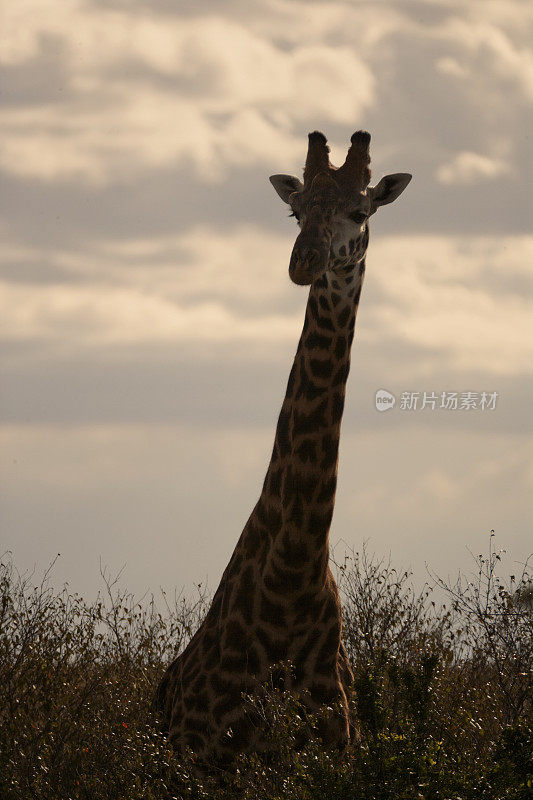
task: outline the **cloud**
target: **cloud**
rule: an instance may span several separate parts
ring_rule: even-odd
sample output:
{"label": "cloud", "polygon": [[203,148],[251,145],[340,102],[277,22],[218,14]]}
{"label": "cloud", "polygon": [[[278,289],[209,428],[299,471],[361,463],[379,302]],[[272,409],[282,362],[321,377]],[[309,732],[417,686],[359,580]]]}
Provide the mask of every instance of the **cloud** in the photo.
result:
{"label": "cloud", "polygon": [[[55,575],[80,591],[94,593],[100,560],[115,571],[126,564],[125,581],[129,589],[139,592],[190,585],[207,577],[210,588],[214,589],[259,493],[271,449],[274,417],[265,425],[248,429],[219,420],[218,430],[204,425],[13,425],[0,428],[0,468],[3,490],[2,512],[6,546],[14,550],[18,568],[46,565],[57,552],[62,553]],[[390,551],[396,567],[413,565],[421,582],[427,579],[424,562],[441,575],[464,568],[467,548],[484,553],[491,527],[498,531],[497,545],[506,547],[514,559],[526,558],[530,544],[525,523],[533,477],[528,467],[532,436],[431,429],[369,432],[354,420],[343,425],[338,492],[331,539],[341,560],[347,545],[359,549],[366,539],[370,551],[386,557]]]}
{"label": "cloud", "polygon": [[6,340],[50,342],[60,347],[62,353],[90,346],[105,347],[111,344],[117,346],[142,342],[179,343],[210,341],[222,341],[271,342],[284,341],[293,336],[296,328],[295,319],[277,314],[265,315],[259,319],[234,314],[222,305],[215,302],[201,301],[190,307],[179,305],[147,292],[109,287],[94,286],[90,288],[48,286],[26,287],[0,284],[0,299],[5,308]]}
{"label": "cloud", "polygon": [[439,182],[446,185],[469,185],[479,182],[483,182],[496,179],[510,172],[510,167],[505,161],[492,158],[476,153],[465,151],[457,154],[450,162],[439,167],[436,173],[436,177]]}
{"label": "cloud", "polygon": [[486,552],[490,529],[496,529],[498,546],[506,547],[515,560],[528,557],[529,553],[525,503],[531,492],[533,479],[528,452],[532,444],[531,435],[523,434],[512,436],[493,430],[480,434],[476,430],[446,431],[430,423],[424,430],[409,428],[376,432],[369,436],[353,427],[344,429],[333,537],[356,542],[359,548],[362,539],[369,540],[369,549],[384,553],[392,552],[393,563],[413,566],[420,577],[427,576],[425,564],[442,576],[463,569],[475,569],[467,555],[466,547],[478,553]]}
{"label": "cloud", "polygon": [[[31,264],[39,257],[37,251],[12,245],[4,280],[0,285],[5,309],[4,336],[9,342],[31,342],[43,352],[75,352],[77,348],[118,348],[132,345],[193,346],[208,342],[240,342],[253,350],[296,343],[306,295],[291,285],[286,274],[291,238],[245,224],[221,233],[202,224],[180,235],[120,242],[102,241],[83,253],[66,250],[55,254],[49,262],[63,279],[53,282],[45,271],[43,281],[16,281],[17,272],[8,266],[13,261]],[[421,347],[443,367],[505,375],[529,373],[533,357],[530,332],[530,302],[533,289],[528,267],[533,259],[533,237],[495,237],[390,236],[371,243],[359,335],[362,340],[385,349],[394,341]]]}
{"label": "cloud", "polygon": [[[146,3],[93,3],[26,0],[10,5],[4,17],[9,102],[0,113],[5,138],[0,167],[22,181],[99,193],[126,184],[141,193],[149,183],[151,193],[187,168],[195,184],[188,191],[197,196],[196,187],[227,179],[230,173],[256,170],[299,170],[304,157],[306,131],[323,126],[342,158],[352,128],[366,125],[376,132],[375,158],[386,170],[411,169],[421,182],[422,192],[458,185],[479,193],[455,203],[444,218],[437,205],[450,202],[443,193],[434,206],[415,202],[412,226],[432,229],[447,224],[451,230],[466,227],[465,208],[470,225],[526,228],[521,219],[483,192],[483,183],[498,177],[517,198],[526,197],[530,181],[522,132],[530,127],[532,57],[522,27],[505,23],[504,4],[496,2],[482,18],[454,3],[418,4],[356,4],[338,2],[202,3],[194,14],[163,2],[157,15]],[[29,80],[29,71],[39,75],[39,92]],[[523,29],[531,25],[531,15],[523,14]],[[183,186],[182,206],[188,202],[187,187]]]}
{"label": "cloud", "polygon": [[[384,481],[375,481],[374,496],[375,508],[383,508],[388,501],[391,515],[410,528],[419,513],[437,514],[441,518],[461,519],[461,511],[471,517],[477,505],[482,506],[484,497],[498,496],[498,487],[506,486],[506,493],[521,505],[533,486],[533,474],[528,456],[531,436],[526,436],[524,441],[494,432],[483,440],[475,430],[463,431],[463,447],[458,441],[459,432],[444,432],[435,425],[427,427],[426,434],[432,441],[431,455],[425,452],[423,433],[399,428],[395,431],[376,432],[372,444],[378,453],[372,457],[369,444],[360,432],[352,431],[347,434],[346,470],[357,469],[357,460],[376,462],[381,452]],[[355,518],[358,506],[362,506],[369,521],[375,514],[374,508],[364,502],[364,491],[354,491],[350,505]],[[413,447],[413,455],[401,476],[402,450]],[[386,442],[388,435],[395,441]],[[464,453],[458,458],[459,449]],[[498,453],[496,458],[491,451]]]}
{"label": "cloud", "polygon": [[75,177],[90,184],[104,184],[129,176],[140,167],[176,166],[182,159],[191,161],[205,180],[217,179],[231,165],[269,162],[275,157],[290,160],[298,156],[302,144],[295,128],[322,119],[348,124],[375,100],[374,75],[352,49],[321,43],[297,46],[287,51],[236,22],[215,16],[202,19],[155,18],[150,13],[133,15],[119,11],[97,11],[79,3],[65,8],[50,2],[29,18],[21,35],[19,12],[11,8],[6,20],[7,58],[16,92],[17,67],[39,58],[52,35],[67,84],[64,94],[47,103],[14,104],[0,112],[6,136],[0,163],[6,171],[50,181]]}
{"label": "cloud", "polygon": [[[529,268],[533,254],[533,237],[446,238],[429,237],[394,237],[375,243],[369,263],[369,282],[373,280],[376,293],[371,293],[371,318],[369,336],[383,340],[389,333],[391,339],[401,339],[427,347],[439,362],[466,372],[480,370],[490,374],[510,374],[529,373],[532,356],[529,311],[532,289]],[[373,263],[377,263],[375,273],[371,272]]]}
{"label": "cloud", "polygon": [[463,78],[467,76],[467,69],[454,58],[450,57],[443,57],[436,60],[435,65],[437,70],[443,74],[453,76],[457,78]]}
{"label": "cloud", "polygon": [[[61,550],[68,554],[65,576],[93,586],[99,558],[121,567],[126,550],[136,586],[179,583],[207,573],[215,584],[257,495],[271,444],[275,418],[302,323],[306,292],[288,283],[287,266],[296,228],[267,185],[270,172],[300,172],[307,131],[320,127],[328,134],[335,164],[344,157],[351,132],[360,126],[372,130],[374,174],[412,170],[414,183],[390,213],[374,219],[344,427],[341,475],[333,536],[357,544],[369,535],[379,554],[401,544],[400,559],[427,559],[440,566],[462,562],[465,543],[474,544],[494,526],[504,531],[505,545],[524,542],[525,497],[529,497],[527,389],[532,362],[530,322],[532,240],[529,211],[532,170],[527,132],[531,130],[533,9],[519,0],[354,3],[342,0],[199,0],[194,5],[157,0],[11,0],[3,11],[2,44],[4,64],[2,130],[4,264],[0,281],[4,340],[2,402],[6,424],[2,434],[3,523],[29,564]],[[497,390],[502,398],[494,415],[377,415],[373,394],[380,385],[392,390]],[[167,559],[153,558],[154,535]]]}
{"label": "cloud", "polygon": [[[459,17],[451,17],[444,27],[443,34],[448,40],[461,44],[464,49],[463,57],[468,64],[468,69],[486,84],[491,77],[496,82],[495,87],[516,91],[518,97],[529,103],[533,100],[533,53],[529,47],[516,44],[511,35],[499,26],[486,21],[472,23]],[[532,19],[521,15],[525,27],[531,27]]]}
{"label": "cloud", "polygon": [[[197,583],[208,575],[211,589],[231,552],[259,490],[271,444],[272,432],[225,428],[207,431],[174,425],[159,426],[93,425],[58,428],[54,426],[5,426],[0,429],[0,471],[3,489],[2,520],[9,532],[2,542],[14,551],[18,568],[46,565],[58,553],[62,553],[57,569],[62,579],[92,594],[99,572],[99,559],[113,570],[127,564],[129,588],[143,592],[163,585],[172,590],[183,583],[189,591],[191,576]],[[169,560],[154,555],[164,549],[171,554]]]}

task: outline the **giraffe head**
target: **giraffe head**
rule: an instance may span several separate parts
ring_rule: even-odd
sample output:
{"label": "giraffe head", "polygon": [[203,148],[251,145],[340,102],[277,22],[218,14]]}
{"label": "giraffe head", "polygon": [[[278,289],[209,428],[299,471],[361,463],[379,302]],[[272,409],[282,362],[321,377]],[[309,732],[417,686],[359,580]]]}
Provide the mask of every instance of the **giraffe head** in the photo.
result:
{"label": "giraffe head", "polygon": [[351,136],[351,144],[344,164],[337,169],[329,162],[329,149],[326,138],[321,132],[309,133],[309,145],[302,183],[297,177],[283,174],[270,176],[270,180],[279,195],[291,208],[301,230],[295,242],[290,260],[289,273],[292,280],[299,285],[308,285],[328,271],[340,273],[348,272],[364,259],[368,243],[368,219],[381,206],[392,202],[402,193],[412,176],[406,173],[398,173],[385,176],[373,187],[368,186],[370,180],[369,155],[370,134],[359,130]]}

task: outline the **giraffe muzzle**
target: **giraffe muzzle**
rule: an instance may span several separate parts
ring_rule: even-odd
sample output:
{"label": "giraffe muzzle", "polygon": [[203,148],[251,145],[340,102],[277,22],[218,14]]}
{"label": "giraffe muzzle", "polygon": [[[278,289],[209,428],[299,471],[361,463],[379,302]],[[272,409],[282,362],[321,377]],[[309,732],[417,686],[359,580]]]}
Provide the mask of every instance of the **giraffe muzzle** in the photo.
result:
{"label": "giraffe muzzle", "polygon": [[299,285],[309,285],[327,270],[329,262],[329,246],[326,248],[317,248],[316,246],[300,245],[297,242],[294,247],[291,256],[289,268],[289,274],[292,281]]}

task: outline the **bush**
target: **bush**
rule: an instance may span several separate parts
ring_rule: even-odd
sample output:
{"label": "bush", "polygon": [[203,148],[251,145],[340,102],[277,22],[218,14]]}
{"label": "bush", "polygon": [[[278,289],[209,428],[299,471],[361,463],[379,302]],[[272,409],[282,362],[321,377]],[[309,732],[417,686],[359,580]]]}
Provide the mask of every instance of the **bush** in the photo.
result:
{"label": "bush", "polygon": [[[433,587],[415,593],[409,572],[398,573],[390,564],[368,556],[367,552],[349,554],[337,570],[344,611],[345,645],[355,671],[352,704],[361,726],[361,740],[343,756],[325,750],[316,732],[317,722],[298,698],[267,685],[261,695],[249,698],[268,733],[266,752],[239,757],[231,771],[209,778],[197,776],[193,757],[178,759],[159,730],[150,708],[152,695],[168,661],[188,642],[207,610],[208,597],[200,585],[196,601],[162,598],[163,613],[152,598],[139,602],[103,573],[105,591],[92,604],[66,589],[55,593],[50,585],[50,569],[39,582],[18,574],[9,557],[0,561],[0,796],[2,800],[88,798],[92,800],[191,798],[274,800],[374,800],[423,798],[427,800],[524,800],[533,794],[532,736],[533,656],[531,584],[527,569],[505,582],[496,575],[502,556],[490,547],[488,557],[478,556],[474,580],[459,579],[452,587],[436,577]],[[440,593],[443,605],[432,599]]]}
{"label": "bush", "polygon": [[49,585],[49,570],[36,586],[29,576],[19,576],[10,560],[0,563],[0,796],[4,798],[161,798],[174,771],[171,748],[155,727],[150,708],[151,697],[166,662],[189,639],[205,610],[205,598],[201,595],[193,605],[178,597],[164,615],[157,611],[153,599],[144,606],[103,575],[107,593],[90,605],[66,588],[56,594]]}

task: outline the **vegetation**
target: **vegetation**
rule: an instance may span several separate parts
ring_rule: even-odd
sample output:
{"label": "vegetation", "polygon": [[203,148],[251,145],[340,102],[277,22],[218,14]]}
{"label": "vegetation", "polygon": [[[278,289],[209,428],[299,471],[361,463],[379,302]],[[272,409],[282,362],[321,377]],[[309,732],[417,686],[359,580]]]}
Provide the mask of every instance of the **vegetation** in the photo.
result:
{"label": "vegetation", "polygon": [[488,556],[476,558],[477,572],[472,581],[461,578],[452,587],[437,578],[419,594],[414,591],[410,575],[366,555],[353,553],[337,568],[345,616],[345,642],[356,674],[352,701],[360,722],[360,739],[342,759],[326,750],[314,734],[315,724],[297,699],[271,687],[259,698],[250,698],[269,732],[268,755],[240,756],[232,772],[200,780],[192,757],[178,760],[150,712],[151,696],[168,660],[186,644],[201,620],[209,601],[200,586],[196,600],[163,598],[161,613],[153,600],[139,602],[104,575],[106,591],[92,604],[65,589],[57,593],[50,586],[50,571],[37,583],[32,576],[20,576],[7,556],[0,562],[0,796],[3,800],[54,799],[126,800],[184,798],[287,800],[413,800],[524,800],[533,796],[533,682],[532,591],[527,565],[520,576],[503,581],[497,576],[501,554],[490,549]]}

